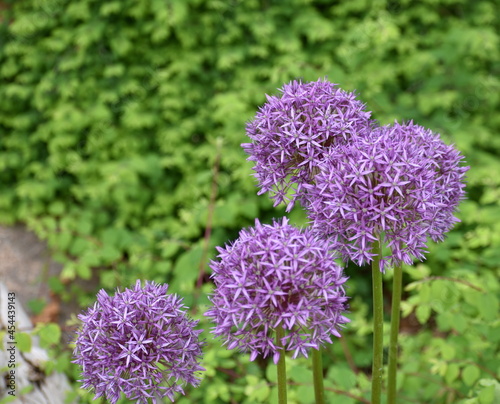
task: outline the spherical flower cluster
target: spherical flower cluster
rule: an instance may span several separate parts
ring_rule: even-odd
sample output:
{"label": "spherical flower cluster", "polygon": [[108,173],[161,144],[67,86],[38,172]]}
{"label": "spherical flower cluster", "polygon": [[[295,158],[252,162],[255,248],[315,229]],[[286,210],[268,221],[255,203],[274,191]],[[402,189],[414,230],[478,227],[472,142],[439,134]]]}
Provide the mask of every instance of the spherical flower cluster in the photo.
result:
{"label": "spherical flower cluster", "polygon": [[453,145],[447,145],[441,140],[440,135],[432,131],[421,126],[417,125],[411,121],[402,125],[397,123],[387,129],[401,132],[402,137],[416,143],[416,147],[421,148],[424,155],[433,160],[431,169],[434,173],[435,189],[433,196],[437,199],[436,203],[437,207],[433,212],[429,211],[427,216],[432,215],[431,220],[432,224],[428,229],[427,235],[434,241],[443,241],[446,233],[451,230],[455,223],[461,221],[452,215],[457,212],[459,203],[465,199],[465,173],[471,168],[463,165],[464,157]]}
{"label": "spherical flower cluster", "polygon": [[388,246],[391,252],[382,257],[381,270],[388,263],[392,266],[403,263],[412,264],[412,257],[422,259],[428,237],[435,241],[441,240],[458,219],[453,216],[458,204],[464,197],[464,176],[469,167],[460,166],[464,157],[451,145],[447,145],[431,131],[410,122],[379,127],[369,137],[357,138],[347,145],[332,152],[323,162],[313,184],[307,184],[303,202],[315,232],[330,239],[345,259],[350,259],[360,264],[370,261],[375,254],[372,250],[373,244],[379,237],[383,246]]}
{"label": "spherical flower cluster", "polygon": [[261,225],[257,219],[254,227],[241,231],[238,239],[231,245],[219,249],[219,259],[211,262],[216,289],[210,299],[213,305],[205,314],[212,318],[215,325],[213,332],[216,336],[223,337],[229,349],[238,348],[242,351],[251,353],[250,359],[254,360],[261,353],[264,357],[272,355],[276,364],[282,350],[275,343],[274,332],[277,327],[282,327],[286,335],[281,341],[285,351],[294,351],[293,358],[301,354],[306,356],[309,348],[319,348],[320,344],[331,341],[332,334],[338,337],[340,328],[349,320],[341,314],[346,310],[346,297],[343,285],[346,279],[326,241],[315,238],[310,229],[300,230],[288,224],[288,220],[284,217],[281,222],[275,222],[271,225]]}
{"label": "spherical flower cluster", "polygon": [[160,399],[166,396],[173,402],[175,392],[184,394],[182,385],[188,383],[196,387],[200,382],[195,372],[204,370],[199,364],[202,344],[198,337],[202,330],[195,330],[196,322],[187,318],[181,298],[167,293],[168,285],[160,285],[153,282],[146,282],[143,288],[139,279],[134,288],[118,292],[112,298],[102,289],[97,296],[97,302],[83,314],[78,317],[84,322],[77,334],[74,362],[82,366],[82,376],[83,388],[93,388],[96,394],[95,399],[104,395],[110,403],[116,403],[122,392],[130,400],[139,403],[164,402]]}
{"label": "spherical flower cluster", "polygon": [[[328,150],[340,144],[344,144],[352,137],[363,133],[373,126],[370,120],[370,113],[364,110],[365,105],[356,98],[354,93],[346,92],[330,82],[319,80],[315,82],[303,83],[299,81],[294,81],[283,86],[281,96],[267,96],[267,102],[261,107],[252,121],[248,123],[246,130],[253,143],[241,144],[251,160],[255,162],[254,168],[260,189],[259,195],[269,191],[276,205],[284,201],[289,201],[287,210],[291,209],[301,190],[302,184],[311,182],[319,164]],[[295,195],[286,196],[292,184],[296,184]]]}

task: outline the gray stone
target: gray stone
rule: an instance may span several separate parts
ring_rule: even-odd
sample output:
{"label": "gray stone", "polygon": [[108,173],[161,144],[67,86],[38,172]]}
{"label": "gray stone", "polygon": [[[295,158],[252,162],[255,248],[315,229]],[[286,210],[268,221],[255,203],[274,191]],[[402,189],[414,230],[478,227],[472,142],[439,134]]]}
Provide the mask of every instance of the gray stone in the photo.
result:
{"label": "gray stone", "polygon": [[47,279],[51,276],[57,275],[61,272],[62,266],[51,259],[50,253],[45,243],[38,239],[35,234],[29,231],[23,226],[19,225],[12,227],[0,226],[0,281],[4,282],[9,290],[16,293],[16,297],[23,305],[26,309],[28,301],[38,299],[49,301],[49,288],[47,284]]}
{"label": "gray stone", "polygon": [[[44,365],[49,359],[47,352],[39,346],[39,340],[37,336],[31,335],[32,347],[29,352],[20,352],[11,341],[9,333],[5,333],[0,349],[0,399],[8,396],[8,392],[14,392],[16,399],[10,404],[64,404],[67,393],[72,390],[66,377],[63,373],[54,372],[47,376],[43,371]],[[15,332],[24,332],[31,334],[33,326],[16,295],[14,302],[15,324]],[[8,326],[12,324],[8,316],[9,291],[3,282],[0,282],[0,330],[4,331],[9,330]],[[11,371],[13,372],[14,390],[8,388],[7,381]],[[29,386],[33,388],[26,394],[20,393]]]}

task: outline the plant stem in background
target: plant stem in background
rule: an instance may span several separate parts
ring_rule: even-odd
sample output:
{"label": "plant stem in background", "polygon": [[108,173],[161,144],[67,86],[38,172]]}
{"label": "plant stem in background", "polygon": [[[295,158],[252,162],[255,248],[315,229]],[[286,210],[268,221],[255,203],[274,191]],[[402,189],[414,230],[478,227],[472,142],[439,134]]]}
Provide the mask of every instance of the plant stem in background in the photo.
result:
{"label": "plant stem in background", "polygon": [[398,351],[398,339],[400,320],[400,307],[402,288],[402,266],[395,266],[394,271],[392,299],[391,322],[390,336],[389,355],[388,382],[388,397],[387,404],[396,404],[396,388],[397,382],[396,378]]}
{"label": "plant stem in background", "polygon": [[284,336],[284,330],[281,325],[276,328],[276,345],[280,350],[280,355],[279,360],[277,364],[277,372],[278,394],[278,404],[287,404],[287,386],[286,371],[285,356],[285,352],[283,348],[282,339]]}
{"label": "plant stem in background", "polygon": [[346,338],[343,335],[339,340],[346,360],[349,365],[350,368],[354,374],[358,374],[359,373],[359,369],[358,369],[350,351]]}
{"label": "plant stem in background", "polygon": [[212,230],[213,215],[214,215],[216,200],[218,189],[218,179],[223,142],[221,138],[216,138],[216,153],[213,168],[213,173],[207,217],[204,238],[204,242],[202,256],[200,260],[198,277],[196,282],[195,301],[199,296],[200,289],[202,285],[210,243],[209,244]]}
{"label": "plant stem in background", "polygon": [[325,404],[324,392],[323,379],[323,373],[322,356],[321,347],[318,349],[312,349],[313,373],[314,386],[315,398],[315,404]]}
{"label": "plant stem in background", "polygon": [[373,250],[376,254],[373,259],[372,264],[372,278],[373,300],[373,352],[372,375],[372,387],[371,400],[372,404],[380,404],[381,402],[382,381],[383,371],[383,305],[382,282],[382,274],[380,270],[380,260],[381,252],[379,238],[373,245]]}

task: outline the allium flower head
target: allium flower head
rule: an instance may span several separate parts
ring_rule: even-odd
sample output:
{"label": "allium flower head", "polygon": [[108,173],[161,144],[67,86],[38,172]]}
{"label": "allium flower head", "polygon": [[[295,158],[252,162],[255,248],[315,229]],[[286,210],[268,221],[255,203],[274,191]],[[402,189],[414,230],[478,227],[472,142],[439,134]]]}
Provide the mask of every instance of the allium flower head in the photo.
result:
{"label": "allium flower head", "polygon": [[77,333],[74,362],[82,367],[83,388],[94,388],[97,398],[104,395],[110,403],[116,403],[122,391],[128,399],[138,403],[159,402],[166,396],[173,402],[175,391],[184,394],[182,386],[188,383],[196,387],[200,382],[195,372],[204,370],[199,364],[202,344],[198,337],[202,330],[195,330],[196,322],[187,318],[181,298],[167,293],[168,285],[160,285],[153,282],[146,282],[143,288],[139,279],[134,288],[118,292],[112,298],[102,289],[97,296],[97,302],[83,314],[79,316],[83,323],[82,327]]}
{"label": "allium flower head", "polygon": [[300,230],[288,224],[287,218],[275,223],[271,225],[261,225],[257,219],[254,227],[241,231],[238,239],[231,245],[219,249],[219,259],[211,262],[216,289],[210,299],[213,305],[206,315],[212,318],[215,324],[213,332],[216,336],[224,337],[229,350],[236,348],[250,353],[253,361],[259,353],[265,356],[272,355],[276,364],[281,353],[275,343],[274,330],[278,327],[284,328],[285,336],[281,341],[286,351],[294,351],[294,358],[301,353],[307,357],[307,348],[316,347],[325,342],[331,342],[330,335],[340,336],[339,331],[343,324],[350,321],[341,314],[346,308],[346,297],[343,286],[346,279],[326,241],[315,238],[309,229]]}
{"label": "allium flower head", "polygon": [[[349,139],[365,132],[371,127],[370,113],[364,110],[365,105],[356,98],[354,93],[347,92],[327,81],[318,80],[317,82],[306,82],[294,81],[283,86],[281,96],[267,96],[267,102],[261,107],[252,121],[247,124],[246,131],[253,143],[241,144],[251,160],[255,162],[254,168],[260,189],[259,195],[269,191],[276,205],[286,200],[290,200],[287,210],[291,209],[301,189],[302,184],[311,182],[316,171],[316,167],[330,148],[347,143]],[[296,184],[295,195],[288,199],[287,192],[292,184]]]}
{"label": "allium flower head", "polygon": [[413,123],[396,124],[378,128],[368,137],[358,138],[349,144],[332,152],[323,162],[313,184],[305,185],[304,202],[314,231],[329,238],[337,247],[345,259],[350,259],[360,264],[371,261],[373,243],[380,235],[382,243],[391,249],[391,253],[384,256],[381,262],[382,270],[387,261],[391,265],[412,264],[412,257],[423,259],[428,237],[439,242],[458,220],[453,215],[464,196],[464,176],[468,168],[461,165],[463,157],[452,145],[446,145],[437,134]]}

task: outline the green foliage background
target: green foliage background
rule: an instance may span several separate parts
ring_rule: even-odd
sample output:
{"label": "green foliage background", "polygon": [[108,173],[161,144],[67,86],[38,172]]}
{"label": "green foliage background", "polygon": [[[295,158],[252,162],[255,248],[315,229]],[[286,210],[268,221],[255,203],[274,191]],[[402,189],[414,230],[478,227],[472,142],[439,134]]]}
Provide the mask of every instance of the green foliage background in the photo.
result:
{"label": "green foliage background", "polygon": [[[441,245],[431,244],[427,262],[406,268],[403,330],[400,380],[403,403],[500,403],[500,322],[499,318],[500,206],[500,113],[500,26],[497,1],[439,0],[410,1],[244,0],[24,0],[5,2],[0,24],[0,223],[24,222],[49,244],[55,258],[65,264],[61,279],[51,279],[51,287],[66,299],[77,296],[82,305],[90,304],[95,297],[79,290],[71,280],[99,275],[99,287],[129,286],[137,277],[170,283],[172,291],[181,294],[207,333],[204,383],[179,402],[234,403],[274,402],[274,368],[265,361],[249,364],[248,357],[224,351],[208,332],[210,326],[202,316],[211,287],[206,274],[195,287],[201,271],[210,272],[206,262],[215,256],[215,247],[235,238],[241,227],[251,225],[255,216],[265,221],[284,214],[284,208],[274,209],[266,196],[257,197],[250,164],[239,145],[245,140],[245,124],[270,94],[292,79],[316,80],[324,76],[348,90],[356,90],[381,124],[411,119],[440,133],[462,151],[470,165],[468,195],[459,215],[462,221]],[[326,381],[330,401],[353,404],[369,397],[370,341],[370,281],[366,270],[349,266],[352,323],[346,328],[344,343],[337,342],[328,350]],[[290,403],[310,403],[313,396],[307,360],[290,361]],[[68,353],[54,348],[55,365],[76,379],[78,371],[68,363]],[[304,213],[292,211],[293,223],[305,224]],[[75,389],[83,403],[91,396]]]}

